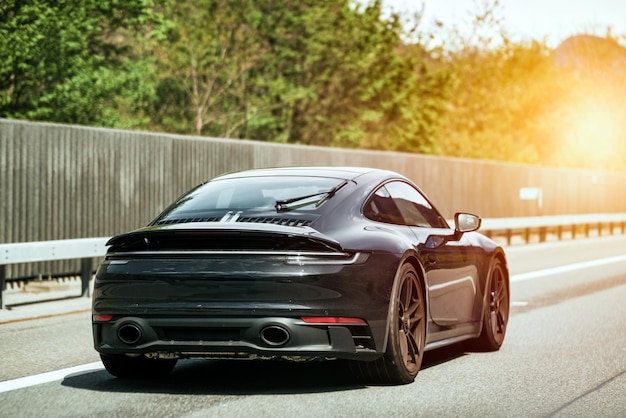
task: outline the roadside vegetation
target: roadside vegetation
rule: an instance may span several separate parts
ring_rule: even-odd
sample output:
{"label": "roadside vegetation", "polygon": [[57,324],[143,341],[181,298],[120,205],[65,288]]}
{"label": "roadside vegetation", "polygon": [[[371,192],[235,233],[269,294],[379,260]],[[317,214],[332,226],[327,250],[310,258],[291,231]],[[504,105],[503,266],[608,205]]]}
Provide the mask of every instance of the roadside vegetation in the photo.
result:
{"label": "roadside vegetation", "polygon": [[485,0],[468,20],[474,30],[467,34],[441,25],[435,33],[426,31],[419,17],[385,13],[380,0],[361,1],[345,0],[125,0],[94,0],[50,2],[46,0],[4,0],[0,10],[0,117],[274,142],[422,153],[440,156],[488,159],[497,161],[621,171],[626,167],[626,49],[621,46],[626,38],[607,29],[605,36],[574,36],[557,48],[548,47],[544,40],[514,41],[499,18],[498,0]]}

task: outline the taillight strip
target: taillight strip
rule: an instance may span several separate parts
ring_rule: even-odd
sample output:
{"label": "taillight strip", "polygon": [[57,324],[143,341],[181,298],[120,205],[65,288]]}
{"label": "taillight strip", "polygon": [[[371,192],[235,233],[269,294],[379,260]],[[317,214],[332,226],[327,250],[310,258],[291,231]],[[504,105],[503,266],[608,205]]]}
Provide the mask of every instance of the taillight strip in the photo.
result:
{"label": "taillight strip", "polygon": [[353,325],[367,325],[367,323],[364,319],[360,318],[350,317],[337,317],[315,316],[307,316],[305,317],[301,317],[302,321],[308,324],[322,324],[326,325],[330,324]]}
{"label": "taillight strip", "polygon": [[278,257],[282,258],[286,264],[301,265],[310,265],[314,264],[329,265],[340,265],[361,264],[367,261],[369,254],[357,252],[353,254],[342,252],[306,252],[284,251],[243,251],[188,250],[184,251],[148,251],[116,252],[107,254],[107,259],[127,259],[131,257],[142,258],[142,257],[167,256],[181,257],[186,256],[257,256]]}

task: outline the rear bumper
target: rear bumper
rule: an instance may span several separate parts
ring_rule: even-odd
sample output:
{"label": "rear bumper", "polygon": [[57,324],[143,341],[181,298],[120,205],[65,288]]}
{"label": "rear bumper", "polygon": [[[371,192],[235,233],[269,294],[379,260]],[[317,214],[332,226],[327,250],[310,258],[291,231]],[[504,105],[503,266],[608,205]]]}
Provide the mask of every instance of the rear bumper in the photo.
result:
{"label": "rear bumper", "polygon": [[300,360],[334,358],[372,360],[383,354],[376,349],[370,328],[367,324],[326,324],[306,323],[300,318],[270,317],[240,318],[171,318],[128,316],[119,316],[105,322],[93,321],[94,345],[97,351],[103,354],[142,354],[159,358],[283,358],[293,360]]}
{"label": "rear bumper", "polygon": [[[107,321],[94,321],[94,341],[96,350],[104,354],[146,354],[165,357],[303,357],[366,358],[379,356],[385,348],[389,299],[399,258],[391,254],[374,253],[366,257],[350,257],[340,260],[299,255],[297,264],[289,256],[219,253],[194,257],[106,259],[98,269],[94,288],[93,315],[105,315]],[[304,322],[302,317],[342,317],[363,319],[363,324],[355,325]],[[286,341],[276,344],[268,343],[267,332],[275,333],[277,341],[286,334]],[[126,338],[126,334],[140,334],[140,338]]]}

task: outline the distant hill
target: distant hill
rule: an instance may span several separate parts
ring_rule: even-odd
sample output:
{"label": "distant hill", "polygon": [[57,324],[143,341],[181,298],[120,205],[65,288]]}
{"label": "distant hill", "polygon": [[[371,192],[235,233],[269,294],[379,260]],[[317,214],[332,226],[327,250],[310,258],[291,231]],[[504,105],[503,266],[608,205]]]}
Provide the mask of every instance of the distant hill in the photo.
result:
{"label": "distant hill", "polygon": [[622,46],[614,40],[591,35],[576,35],[566,39],[555,49],[555,65],[572,68],[579,76],[594,76],[605,77],[609,76],[620,77],[626,76],[626,48]]}

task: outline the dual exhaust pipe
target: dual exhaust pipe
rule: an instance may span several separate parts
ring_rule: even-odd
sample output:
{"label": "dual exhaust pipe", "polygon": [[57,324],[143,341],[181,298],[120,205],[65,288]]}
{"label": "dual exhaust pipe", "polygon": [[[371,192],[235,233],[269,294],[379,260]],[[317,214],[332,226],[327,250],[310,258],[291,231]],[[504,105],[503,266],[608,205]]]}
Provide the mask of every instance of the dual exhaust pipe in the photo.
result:
{"label": "dual exhaust pipe", "polygon": [[[290,332],[286,327],[279,325],[269,325],[262,328],[259,334],[259,337],[262,342],[268,346],[273,347],[280,347],[285,345],[290,339]],[[128,345],[134,345],[140,342],[143,337],[143,331],[140,325],[132,322],[121,324],[117,332],[117,336],[120,341]]]}

